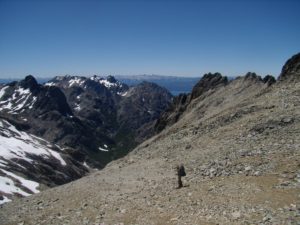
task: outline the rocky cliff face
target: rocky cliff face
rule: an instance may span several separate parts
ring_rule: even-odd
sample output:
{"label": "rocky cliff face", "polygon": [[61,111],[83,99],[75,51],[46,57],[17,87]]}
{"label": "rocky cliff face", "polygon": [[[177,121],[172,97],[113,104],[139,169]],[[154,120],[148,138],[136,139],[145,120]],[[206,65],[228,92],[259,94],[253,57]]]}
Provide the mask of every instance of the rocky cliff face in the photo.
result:
{"label": "rocky cliff face", "polygon": [[300,78],[300,53],[299,53],[297,54],[296,54],[287,61],[283,67],[280,75],[278,79],[279,80],[283,81],[284,80],[294,80],[298,81]]}

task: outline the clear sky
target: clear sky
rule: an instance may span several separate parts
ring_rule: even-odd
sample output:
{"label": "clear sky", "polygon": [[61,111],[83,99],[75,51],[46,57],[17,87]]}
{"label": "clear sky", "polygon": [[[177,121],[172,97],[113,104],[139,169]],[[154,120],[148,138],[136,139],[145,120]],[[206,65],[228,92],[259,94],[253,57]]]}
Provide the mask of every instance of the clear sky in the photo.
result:
{"label": "clear sky", "polygon": [[0,78],[16,78],[31,74],[38,77],[49,77],[66,74],[87,76],[95,74],[101,75],[116,74],[152,74],[186,76],[200,76],[207,72],[220,72],[225,75],[232,76],[242,75],[249,71],[255,72],[262,75],[271,74],[277,76],[286,60],[294,54],[300,51],[300,0],[294,0],[161,0],[24,0],[0,0]]}

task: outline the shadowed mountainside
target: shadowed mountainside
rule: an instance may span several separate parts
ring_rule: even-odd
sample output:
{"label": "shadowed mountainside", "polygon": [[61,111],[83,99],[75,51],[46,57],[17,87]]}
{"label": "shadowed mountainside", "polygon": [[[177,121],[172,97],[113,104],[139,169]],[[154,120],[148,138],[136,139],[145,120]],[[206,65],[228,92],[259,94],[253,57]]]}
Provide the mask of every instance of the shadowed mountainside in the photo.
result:
{"label": "shadowed mountainside", "polygon": [[146,138],[145,134],[137,131],[144,126],[148,126],[158,118],[161,112],[165,110],[171,102],[172,96],[166,89],[162,88],[157,85],[145,82],[135,87],[130,87],[117,81],[114,77],[110,76],[105,79],[100,77],[95,76],[88,78],[84,77],[72,76],[57,77],[51,80],[44,85],[38,84],[34,77],[30,75],[23,80],[10,83],[1,87],[0,92],[0,116],[8,121],[22,130],[64,147],[71,148],[73,155],[83,154],[85,157],[77,158],[82,164],[85,160],[88,164],[102,168],[110,161],[125,155],[139,143]]}

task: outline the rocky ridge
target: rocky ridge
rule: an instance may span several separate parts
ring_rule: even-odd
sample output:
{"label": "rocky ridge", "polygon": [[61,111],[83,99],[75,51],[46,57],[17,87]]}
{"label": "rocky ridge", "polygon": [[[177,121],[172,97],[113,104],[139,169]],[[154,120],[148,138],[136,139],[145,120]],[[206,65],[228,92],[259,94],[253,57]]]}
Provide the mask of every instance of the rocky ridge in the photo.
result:
{"label": "rocky ridge", "polygon": [[[193,100],[197,98],[198,101],[204,99],[208,96],[211,95],[220,88],[225,86],[229,83],[229,79],[223,76],[219,73],[209,73],[205,74],[195,86],[190,94],[182,94],[174,98],[172,105],[163,113],[156,122],[155,127],[155,131],[159,132],[168,126],[170,126],[177,122],[183,115],[186,111]],[[260,83],[269,86],[275,83],[276,81],[274,77],[270,75],[265,76],[263,79],[255,73],[248,72],[245,76],[236,78],[236,80],[240,80],[240,82],[247,81],[246,83]]]}
{"label": "rocky ridge", "polygon": [[[292,68],[294,72],[286,74],[287,79],[279,81],[272,85],[268,85],[252,75],[238,78],[219,87],[208,94],[192,99],[177,122],[168,126],[157,135],[144,142],[124,158],[112,162],[104,169],[74,182],[10,203],[3,205],[0,211],[0,218],[3,224],[103,224],[135,224],[144,225],[190,224],[298,224],[300,216],[300,138],[300,87],[298,69]],[[187,175],[184,179],[184,188],[176,189],[176,179],[175,166],[182,162],[186,168]]]}

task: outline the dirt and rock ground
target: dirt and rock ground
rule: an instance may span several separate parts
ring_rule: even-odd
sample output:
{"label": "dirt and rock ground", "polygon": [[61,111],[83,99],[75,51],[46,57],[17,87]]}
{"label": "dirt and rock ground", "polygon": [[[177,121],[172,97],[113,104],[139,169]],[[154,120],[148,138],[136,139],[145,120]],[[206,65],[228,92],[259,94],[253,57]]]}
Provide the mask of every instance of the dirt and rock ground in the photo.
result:
{"label": "dirt and rock ground", "polygon": [[[202,98],[194,99],[180,120],[175,124],[143,143],[127,156],[111,163],[103,170],[94,172],[80,180],[5,204],[0,209],[0,223],[4,225],[49,224],[66,224],[131,225],[173,225],[260,224],[300,224],[300,82],[279,82],[269,87],[254,80],[247,80],[240,78]],[[177,180],[175,166],[181,163],[185,165],[187,176],[183,178],[184,187],[176,190]]]}

